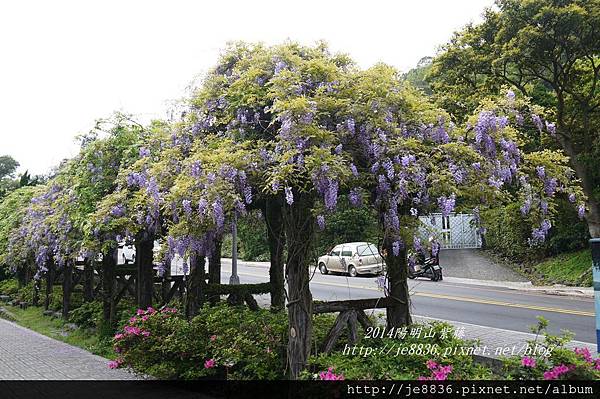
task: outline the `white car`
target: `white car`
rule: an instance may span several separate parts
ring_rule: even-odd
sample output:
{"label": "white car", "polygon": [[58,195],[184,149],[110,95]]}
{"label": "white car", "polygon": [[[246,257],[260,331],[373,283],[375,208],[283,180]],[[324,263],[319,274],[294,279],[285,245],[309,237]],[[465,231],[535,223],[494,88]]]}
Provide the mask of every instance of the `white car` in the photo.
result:
{"label": "white car", "polygon": [[124,264],[135,263],[135,254],[136,252],[134,244],[128,244],[123,242],[118,244],[118,264]]}
{"label": "white car", "polygon": [[322,274],[327,274],[330,272],[336,272],[347,273],[353,277],[359,274],[381,274],[385,269],[385,263],[377,248],[374,244],[366,242],[353,242],[341,244],[336,246],[327,254],[318,258],[318,263],[319,269]]}

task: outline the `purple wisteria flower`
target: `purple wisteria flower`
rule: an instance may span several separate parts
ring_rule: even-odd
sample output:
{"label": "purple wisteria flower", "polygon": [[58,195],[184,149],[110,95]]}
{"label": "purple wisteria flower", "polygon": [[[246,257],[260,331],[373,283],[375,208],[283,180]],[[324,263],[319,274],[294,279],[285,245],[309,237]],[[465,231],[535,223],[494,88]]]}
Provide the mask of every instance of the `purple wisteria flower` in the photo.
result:
{"label": "purple wisteria flower", "polygon": [[294,201],[294,197],[293,195],[292,188],[287,186],[286,186],[284,190],[285,192],[286,201],[288,205],[292,205]]}
{"label": "purple wisteria flower", "polygon": [[438,204],[441,212],[444,217],[450,216],[448,215],[453,212],[455,205],[455,201],[456,197],[454,193],[448,197],[443,196],[439,198],[438,199]]}
{"label": "purple wisteria flower", "polygon": [[530,198],[527,198],[521,207],[520,210],[523,216],[527,215],[529,213],[531,208],[532,202]]}
{"label": "purple wisteria flower", "polygon": [[182,207],[186,215],[187,216],[189,217],[190,216],[192,212],[191,201],[187,199],[184,199],[182,202]]}
{"label": "purple wisteria flower", "polygon": [[325,228],[325,219],[323,215],[318,215],[316,219],[318,226],[320,230],[324,230]]}
{"label": "purple wisteria flower", "polygon": [[355,177],[358,176],[358,172],[356,167],[355,165],[351,163],[350,166],[349,166],[352,173]]}
{"label": "purple wisteria flower", "polygon": [[536,169],[537,176],[542,179],[545,177],[545,168],[542,166],[537,166]]}
{"label": "purple wisteria flower", "polygon": [[394,256],[399,256],[400,250],[402,249],[403,245],[403,244],[401,241],[397,240],[398,241],[394,241],[392,245],[392,249]]}
{"label": "purple wisteria flower", "polygon": [[555,123],[550,122],[546,121],[546,128],[550,135],[555,136],[556,134],[556,127]]}
{"label": "purple wisteria flower", "polygon": [[149,149],[145,147],[141,147],[139,150],[139,155],[141,158],[148,157],[152,154],[151,153]]}
{"label": "purple wisteria flower", "polygon": [[541,118],[536,114],[532,114],[531,117],[534,124],[538,129],[541,132],[543,129],[543,124]]}
{"label": "purple wisteria flower", "polygon": [[578,207],[578,216],[582,221],[584,217],[586,209],[584,204],[580,204]]}
{"label": "purple wisteria flower", "polygon": [[352,188],[349,194],[349,200],[352,206],[357,206],[361,205],[362,201],[362,196],[361,198],[360,190],[357,188]]}
{"label": "purple wisteria flower", "polygon": [[515,99],[515,95],[514,91],[510,90],[508,90],[506,96],[506,98],[510,101],[508,102],[513,102]]}
{"label": "purple wisteria flower", "polygon": [[574,203],[575,203],[576,199],[576,195],[574,193],[570,193],[568,197],[569,202]]}
{"label": "purple wisteria flower", "polygon": [[212,204],[213,210],[213,218],[216,225],[219,230],[223,227],[225,218],[222,203],[220,199],[218,199]]}

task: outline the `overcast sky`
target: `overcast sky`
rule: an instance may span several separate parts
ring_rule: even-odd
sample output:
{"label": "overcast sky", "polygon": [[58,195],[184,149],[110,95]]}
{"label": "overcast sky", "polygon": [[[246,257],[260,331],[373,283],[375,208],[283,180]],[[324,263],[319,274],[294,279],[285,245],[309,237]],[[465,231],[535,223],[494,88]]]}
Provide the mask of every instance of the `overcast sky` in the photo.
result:
{"label": "overcast sky", "polygon": [[230,40],[261,41],[272,44],[291,39],[307,45],[324,38],[333,50],[347,52],[364,68],[382,60],[404,71],[414,66],[421,57],[435,54],[436,48],[448,40],[453,32],[468,23],[478,21],[485,7],[492,5],[493,0],[345,1],[322,0],[272,1],[132,1],[128,0],[78,1],[20,1],[0,1],[0,155],[9,154],[21,163],[20,171],[28,169],[35,174],[47,172],[64,158],[74,155],[77,150],[75,135],[88,131],[95,119],[108,116],[116,109],[135,114],[142,120],[165,117],[169,103],[183,96],[186,88],[194,78],[200,76],[215,63],[220,49]]}

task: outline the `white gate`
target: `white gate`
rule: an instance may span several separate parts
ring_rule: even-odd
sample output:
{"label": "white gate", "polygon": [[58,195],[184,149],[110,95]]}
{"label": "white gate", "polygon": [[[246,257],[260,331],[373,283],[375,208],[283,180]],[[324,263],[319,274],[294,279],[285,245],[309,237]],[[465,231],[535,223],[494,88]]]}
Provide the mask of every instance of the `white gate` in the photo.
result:
{"label": "white gate", "polygon": [[419,230],[421,237],[426,240],[432,233],[439,241],[443,249],[481,248],[481,236],[478,231],[478,227],[474,215],[470,214],[452,214],[443,218],[442,213],[435,213],[427,216],[421,216],[420,219],[422,226]]}

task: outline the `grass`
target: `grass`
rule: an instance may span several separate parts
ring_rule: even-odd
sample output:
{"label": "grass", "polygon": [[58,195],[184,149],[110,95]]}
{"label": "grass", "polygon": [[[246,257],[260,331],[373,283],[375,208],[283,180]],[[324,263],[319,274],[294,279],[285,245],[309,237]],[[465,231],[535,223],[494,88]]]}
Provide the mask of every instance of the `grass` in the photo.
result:
{"label": "grass", "polygon": [[30,307],[23,309],[16,307],[7,306],[6,308],[14,317],[17,324],[37,332],[44,335],[83,349],[95,354],[112,360],[116,357],[109,337],[101,337],[93,331],[80,329],[70,330],[64,326],[67,323],[60,319],[43,315],[43,309],[36,307]]}
{"label": "grass", "polygon": [[575,252],[561,254],[547,259],[533,266],[536,276],[545,283],[581,286],[592,286],[592,278],[591,267],[592,263],[591,254],[589,248]]}

